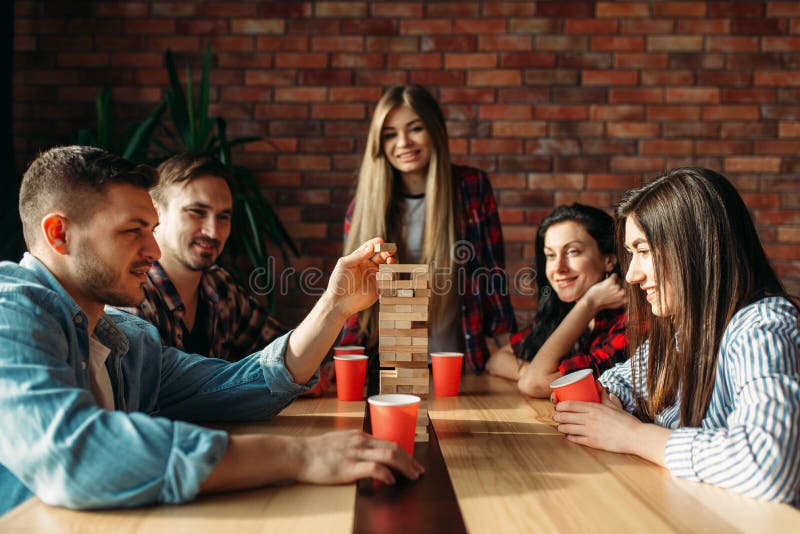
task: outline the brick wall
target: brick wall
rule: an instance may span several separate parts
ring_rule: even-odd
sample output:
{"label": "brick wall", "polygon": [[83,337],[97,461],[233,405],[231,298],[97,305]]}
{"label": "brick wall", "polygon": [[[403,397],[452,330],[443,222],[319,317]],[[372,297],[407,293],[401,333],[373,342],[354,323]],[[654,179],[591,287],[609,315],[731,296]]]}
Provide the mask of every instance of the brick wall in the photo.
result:
{"label": "brick wall", "polygon": [[[734,181],[753,213],[771,259],[789,288],[800,293],[800,86],[800,1],[405,1],[277,2],[209,1],[52,2],[16,0],[15,4],[14,133],[64,138],[71,129],[92,123],[94,98],[103,83],[113,83],[119,121],[144,117],[161,98],[166,79],[161,53],[169,46],[180,64],[199,65],[204,45],[211,42],[215,53],[213,111],[228,118],[232,135],[261,135],[265,141],[251,145],[237,158],[252,167],[305,256],[294,266],[330,269],[341,248],[342,215],[350,198],[372,107],[386,85],[423,83],[438,96],[446,111],[455,161],[478,166],[490,172],[503,222],[510,271],[529,264],[536,225],[555,205],[575,200],[610,208],[624,191],[670,167],[691,164],[718,169]],[[299,316],[314,298],[281,298],[284,315]],[[19,161],[28,161],[37,143],[17,140]],[[528,297],[515,297],[514,304],[523,316],[532,304]]]}

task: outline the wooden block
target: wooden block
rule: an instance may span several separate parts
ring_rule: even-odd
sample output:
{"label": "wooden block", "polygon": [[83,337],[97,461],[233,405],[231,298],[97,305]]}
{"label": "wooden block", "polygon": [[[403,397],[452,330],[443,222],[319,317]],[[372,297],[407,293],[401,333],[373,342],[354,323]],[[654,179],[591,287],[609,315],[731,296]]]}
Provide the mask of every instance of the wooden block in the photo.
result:
{"label": "wooden block", "polygon": [[384,290],[416,289],[420,289],[427,288],[427,280],[395,280],[397,279],[389,280],[384,280],[378,279],[376,280],[378,288],[381,292]]}
{"label": "wooden block", "polygon": [[[412,321],[408,320],[396,320],[394,321],[395,325],[396,330],[397,329],[406,330],[414,328],[415,326]],[[422,325],[427,329],[427,324]]]}
{"label": "wooden block", "polygon": [[427,328],[411,328],[407,329],[387,328],[379,327],[379,337],[394,337],[403,336],[415,338],[428,338],[428,332]]}
{"label": "wooden block", "polygon": [[376,280],[383,281],[391,280],[395,280],[398,278],[397,277],[394,273],[390,272],[380,272],[376,273]]}
{"label": "wooden block", "polygon": [[416,296],[415,291],[414,289],[400,289],[396,290],[396,297],[412,298]]}
{"label": "wooden block", "polygon": [[425,443],[429,442],[430,438],[429,434],[425,433],[426,434],[415,434],[415,442],[424,443]]}
{"label": "wooden block", "polygon": [[395,362],[396,360],[396,354],[395,352],[385,351],[380,351],[379,354],[379,358],[381,362],[381,366],[383,366],[383,361],[390,362]]}
{"label": "wooden block", "polygon": [[384,337],[379,335],[379,348],[382,347],[386,347],[390,346],[395,345],[395,338],[393,337],[388,336]]}
{"label": "wooden block", "polygon": [[399,263],[397,264],[383,264],[379,265],[379,271],[382,272],[405,273],[420,274],[429,273],[429,264],[409,264]]}
{"label": "wooden block", "polygon": [[419,384],[417,385],[413,385],[412,388],[412,393],[417,394],[428,394],[429,392],[429,386],[427,382],[423,385]]}
{"label": "wooden block", "polygon": [[428,343],[428,339],[427,336],[425,337],[412,337],[412,345],[417,346],[423,346],[427,347]]}
{"label": "wooden block", "polygon": [[380,389],[380,393],[383,394],[391,394],[398,393],[397,388],[394,384],[390,386],[381,384]]}
{"label": "wooden block", "polygon": [[387,288],[378,288],[378,291],[379,297],[385,296],[389,297],[393,297],[396,296],[397,289]]}
{"label": "wooden block", "polygon": [[413,393],[413,386],[407,385],[397,385],[396,388],[396,393]]}
{"label": "wooden block", "polygon": [[397,377],[397,373],[396,369],[390,369],[386,370],[380,370],[379,373],[381,379],[386,378],[392,379],[396,379]]}
{"label": "wooden block", "polygon": [[399,337],[395,337],[395,345],[398,346],[409,346],[409,347],[413,344],[412,341],[414,339],[409,336],[401,336],[403,337],[397,336]]}
{"label": "wooden block", "polygon": [[[410,362],[414,359],[412,357],[413,355],[409,352],[395,352],[395,355],[396,361],[401,362]],[[427,357],[426,360],[427,362]]]}
{"label": "wooden block", "polygon": [[374,253],[385,252],[397,252],[397,245],[394,243],[376,243],[374,246]]}
{"label": "wooden block", "polygon": [[[391,359],[384,358],[384,354],[382,352],[379,357],[380,359],[380,367],[391,367],[397,370],[402,369],[423,369],[427,370],[428,368],[427,362],[403,361],[398,361]],[[394,358],[394,353],[391,353],[391,358]]]}
{"label": "wooden block", "polygon": [[[412,295],[412,296],[405,297],[399,296],[380,296],[380,302],[381,306],[386,305],[406,304],[411,305],[428,305],[430,301],[430,297],[417,297]],[[400,291],[414,291],[412,290],[397,290]]]}
{"label": "wooden block", "polygon": [[427,363],[428,359],[428,355],[426,351],[421,353],[416,352],[411,354],[411,361],[414,361],[419,362],[423,361]]}
{"label": "wooden block", "polygon": [[[424,312],[402,313],[397,313],[391,312],[385,313],[381,312],[379,316],[379,320],[411,321],[428,321],[428,312],[426,311]],[[398,325],[397,328],[401,328]]]}
{"label": "wooden block", "polygon": [[379,329],[394,329],[395,327],[395,321],[381,320],[379,318]]}
{"label": "wooden block", "polygon": [[396,368],[395,373],[398,378],[423,378],[427,379],[429,376],[429,372],[427,368]]}
{"label": "wooden block", "polygon": [[[393,380],[395,380],[397,385],[415,385],[428,387],[429,377],[425,376],[426,377],[397,377]],[[393,370],[393,372],[397,373],[397,370]]]}

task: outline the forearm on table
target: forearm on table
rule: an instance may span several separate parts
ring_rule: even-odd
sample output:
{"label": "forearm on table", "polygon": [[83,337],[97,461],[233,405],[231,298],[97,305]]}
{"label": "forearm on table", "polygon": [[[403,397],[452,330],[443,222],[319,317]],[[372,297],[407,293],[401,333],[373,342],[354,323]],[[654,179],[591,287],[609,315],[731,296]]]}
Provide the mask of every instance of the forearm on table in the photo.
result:
{"label": "forearm on table", "polygon": [[510,345],[506,345],[494,353],[487,362],[486,369],[492,375],[512,380],[518,380],[519,378],[522,365],[527,366],[527,363],[517,359]]}
{"label": "forearm on table", "polygon": [[303,384],[309,380],[338,337],[340,333],[347,316],[337,309],[334,300],[326,293],[316,304],[311,311],[290,336],[285,355],[285,365],[296,383]]}
{"label": "forearm on table", "polygon": [[630,445],[631,448],[630,453],[637,455],[658,465],[666,467],[665,453],[665,449],[672,430],[650,423],[643,423],[639,422],[631,438]]}
{"label": "forearm on table", "polygon": [[230,435],[227,449],[223,457],[200,488],[200,493],[212,493],[230,490],[259,487],[273,482],[296,479],[302,459],[302,439],[258,434],[250,435]]}

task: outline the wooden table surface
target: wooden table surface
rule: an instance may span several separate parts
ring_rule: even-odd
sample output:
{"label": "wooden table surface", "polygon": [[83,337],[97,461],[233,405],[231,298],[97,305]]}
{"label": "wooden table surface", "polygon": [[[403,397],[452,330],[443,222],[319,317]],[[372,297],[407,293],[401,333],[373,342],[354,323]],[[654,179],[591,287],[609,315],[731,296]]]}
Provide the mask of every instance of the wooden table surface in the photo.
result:
{"label": "wooden table surface", "polygon": [[[497,378],[464,376],[460,397],[430,399],[430,417],[439,446],[417,448],[440,450],[447,467],[425,474],[449,478],[462,516],[468,532],[622,532],[647,530],[648,534],[663,532],[800,532],[800,511],[790,506],[761,502],[706,485],[675,479],[666,470],[636,457],[598,451],[569,443],[554,429],[550,402],[523,398],[511,383]],[[353,532],[357,498],[361,520],[373,512],[383,523],[400,508],[385,503],[387,497],[356,490],[356,485],[320,486],[297,484],[205,497],[181,506],[158,506],[128,510],[80,512],[45,506],[35,497],[0,519],[0,532],[85,532],[199,534],[206,532]],[[231,427],[232,431],[300,435],[314,435],[337,429],[361,429],[365,403],[338,403],[334,396],[320,399],[299,399],[271,422]],[[430,491],[399,491],[398,498],[426,497],[409,508],[424,516],[431,505]],[[448,532],[448,525],[426,525],[425,531]],[[407,523],[399,516],[397,526]]]}

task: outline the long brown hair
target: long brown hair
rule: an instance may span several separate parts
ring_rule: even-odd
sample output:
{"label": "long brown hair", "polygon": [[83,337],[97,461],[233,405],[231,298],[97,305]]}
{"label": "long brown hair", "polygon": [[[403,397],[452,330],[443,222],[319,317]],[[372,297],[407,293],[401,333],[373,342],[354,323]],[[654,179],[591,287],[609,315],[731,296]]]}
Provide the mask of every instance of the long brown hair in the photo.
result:
{"label": "long brown hair", "polygon": [[[422,86],[395,86],[386,91],[378,102],[372,118],[365,151],[359,173],[350,228],[343,252],[349,254],[365,241],[376,236],[384,237],[386,241],[398,243],[401,251],[403,247],[401,222],[404,208],[399,190],[400,176],[389,163],[384,152],[381,132],[387,116],[394,108],[407,105],[420,116],[432,140],[433,148],[427,176],[425,195],[425,220],[421,262],[434,264],[438,272],[449,272],[452,265],[451,252],[455,239],[455,205],[447,131],[442,111],[434,97]],[[370,345],[377,341],[376,315],[371,308],[360,312],[360,334],[365,334]],[[438,317],[436,311],[445,306],[445,296],[433,292],[431,317]]]}
{"label": "long brown hair", "polygon": [[650,246],[655,276],[661,289],[668,282],[672,287],[670,317],[652,316],[643,292],[628,285],[628,337],[631,348],[649,344],[645,387],[648,393],[646,402],[636,389],[643,373],[641,365],[632,364],[634,390],[638,415],[647,421],[653,421],[658,413],[674,404],[680,391],[680,425],[699,427],[707,411],[714,388],[719,347],[726,327],[735,313],[744,306],[766,295],[785,295],[785,290],[770,266],[747,208],[736,190],[726,178],[711,170],[699,168],[677,168],[644,187],[629,192],[617,208],[617,242],[624,273],[629,266],[629,256],[624,249],[625,220],[630,216],[643,232]]}

